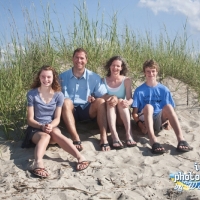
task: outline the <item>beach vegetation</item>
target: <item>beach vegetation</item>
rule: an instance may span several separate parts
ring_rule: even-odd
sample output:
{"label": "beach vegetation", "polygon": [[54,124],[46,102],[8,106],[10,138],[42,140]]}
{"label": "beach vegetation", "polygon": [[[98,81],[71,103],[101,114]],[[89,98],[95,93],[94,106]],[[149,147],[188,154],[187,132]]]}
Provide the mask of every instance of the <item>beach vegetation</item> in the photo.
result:
{"label": "beach vegetation", "polygon": [[[11,10],[8,22],[10,26],[10,43],[8,44],[6,38],[2,36],[0,38],[1,51],[0,52],[0,128],[3,132],[6,139],[22,139],[26,125],[26,94],[29,89],[36,71],[43,65],[52,65],[59,73],[71,67],[72,63],[72,54],[74,50],[79,47],[83,47],[88,53],[88,61],[87,68],[103,76],[105,75],[103,66],[108,59],[115,55],[120,55],[127,61],[129,68],[129,75],[132,79],[134,89],[136,81],[142,80],[142,65],[146,59],[154,59],[160,64],[160,80],[169,76],[176,78],[187,84],[198,93],[200,99],[200,55],[191,43],[188,46],[188,38],[186,32],[186,23],[183,27],[182,34],[177,34],[173,39],[168,36],[166,28],[158,36],[154,37],[149,30],[143,33],[135,32],[126,24],[122,27],[118,22],[118,12],[115,13],[105,21],[105,13],[97,13],[97,18],[93,19],[89,18],[87,7],[84,2],[78,6],[74,6],[74,20],[69,24],[62,24],[55,10],[52,14],[50,6],[43,7],[43,16],[37,17],[30,14],[28,9],[23,9],[24,22],[26,27],[23,36],[17,27]],[[51,19],[52,16],[58,20],[58,27],[55,27]]]}

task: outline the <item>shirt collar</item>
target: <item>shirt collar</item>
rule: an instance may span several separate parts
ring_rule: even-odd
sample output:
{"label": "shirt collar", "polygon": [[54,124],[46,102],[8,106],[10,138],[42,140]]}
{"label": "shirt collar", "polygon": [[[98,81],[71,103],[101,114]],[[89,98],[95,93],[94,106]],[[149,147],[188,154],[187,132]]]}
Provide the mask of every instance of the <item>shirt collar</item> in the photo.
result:
{"label": "shirt collar", "polygon": [[[83,73],[82,77],[79,78],[81,79],[82,78],[86,79],[86,77],[87,69],[85,67],[84,74]],[[70,71],[70,78],[71,78],[75,77],[76,78],[74,75],[73,72],[72,68],[73,70],[73,66]]]}

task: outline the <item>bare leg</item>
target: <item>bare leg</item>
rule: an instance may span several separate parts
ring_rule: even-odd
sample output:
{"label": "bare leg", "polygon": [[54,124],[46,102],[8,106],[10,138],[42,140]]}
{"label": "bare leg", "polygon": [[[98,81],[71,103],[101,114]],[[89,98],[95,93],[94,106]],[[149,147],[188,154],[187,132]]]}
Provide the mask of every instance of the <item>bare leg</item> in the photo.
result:
{"label": "bare leg", "polygon": [[73,144],[71,140],[66,137],[61,133],[60,129],[56,128],[55,127],[51,133],[50,132],[51,138],[51,142],[53,141],[58,144],[61,148],[72,155],[76,158],[77,158],[78,161],[84,161],[85,159],[85,157],[81,155],[81,154]]}
{"label": "bare leg", "polygon": [[122,120],[125,127],[126,133],[126,139],[128,142],[126,143],[131,144],[136,144],[136,143],[133,139],[132,131],[131,126],[130,119],[131,121],[130,117],[130,113],[128,108],[124,108],[120,103],[120,100],[117,106],[118,111],[121,119]]}
{"label": "bare leg", "polygon": [[[51,138],[51,142],[54,142],[58,144],[62,149],[69,153],[76,158],[77,158],[78,162],[77,168],[78,170],[82,170],[88,167],[89,163],[89,161],[88,163],[83,155],[81,155],[81,154],[73,144],[71,140],[66,137],[61,133],[60,129],[56,128],[55,127],[51,133],[50,132]],[[83,162],[84,161],[86,162]]]}
{"label": "bare leg", "polygon": [[[176,135],[178,142],[183,141],[181,140],[185,140],[183,136],[183,135],[178,118],[173,108],[170,104],[167,104],[163,109],[162,114],[162,118],[163,122],[167,117],[169,121],[171,126],[173,129]],[[189,148],[185,146],[180,146],[180,148],[187,148],[185,149]]]}
{"label": "bare leg", "polygon": [[[75,121],[73,113],[74,107],[73,102],[69,99],[65,99],[62,109],[62,117],[64,121],[66,127],[69,133],[70,134],[73,141],[80,141],[80,139],[75,126]],[[79,145],[75,145],[78,150],[82,150],[83,148],[81,144]]]}
{"label": "bare leg", "polygon": [[[106,105],[105,100],[101,98],[97,98],[94,102],[92,102],[89,110],[89,114],[91,118],[93,118],[97,117],[97,122],[100,130],[100,134],[101,138],[100,144],[106,144],[108,143],[107,138],[107,122],[106,109]],[[110,147],[108,146],[102,148],[102,151],[106,151],[110,150]]]}
{"label": "bare leg", "polygon": [[[50,140],[50,135],[46,133],[42,132],[38,132],[34,134],[32,140],[35,145],[36,143],[36,146],[34,150],[34,156],[35,160],[34,164],[34,168],[44,168],[43,159],[43,155],[44,157],[45,152]],[[48,173],[44,171],[40,172],[42,173],[38,173],[41,174],[43,176],[48,176]]]}
{"label": "bare leg", "polygon": [[[107,102],[107,117],[109,128],[111,132],[111,136],[113,141],[113,145],[114,147],[123,146],[123,145],[120,140],[118,136],[118,134],[116,128],[116,120],[117,118],[116,107],[114,107],[110,106]],[[119,142],[119,143],[116,142],[120,141]]]}
{"label": "bare leg", "polygon": [[[157,139],[154,132],[153,123],[153,114],[154,110],[152,105],[148,104],[144,107],[143,111],[144,113],[144,115],[145,125],[147,129],[148,133],[148,134],[150,141],[151,146],[158,141],[157,140]],[[158,152],[164,150],[164,148],[156,148],[157,153]]]}

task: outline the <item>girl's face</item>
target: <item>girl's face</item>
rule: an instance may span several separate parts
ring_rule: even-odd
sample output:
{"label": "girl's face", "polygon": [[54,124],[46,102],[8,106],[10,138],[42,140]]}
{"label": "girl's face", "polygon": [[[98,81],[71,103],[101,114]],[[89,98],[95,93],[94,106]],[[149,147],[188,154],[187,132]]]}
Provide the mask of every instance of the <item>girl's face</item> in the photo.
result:
{"label": "girl's face", "polygon": [[42,70],[42,72],[41,72],[39,77],[41,84],[41,86],[50,87],[52,85],[53,81],[53,72],[50,70]]}
{"label": "girl's face", "polygon": [[122,61],[118,60],[114,60],[111,65],[110,68],[111,74],[120,74],[120,73],[122,69]]}

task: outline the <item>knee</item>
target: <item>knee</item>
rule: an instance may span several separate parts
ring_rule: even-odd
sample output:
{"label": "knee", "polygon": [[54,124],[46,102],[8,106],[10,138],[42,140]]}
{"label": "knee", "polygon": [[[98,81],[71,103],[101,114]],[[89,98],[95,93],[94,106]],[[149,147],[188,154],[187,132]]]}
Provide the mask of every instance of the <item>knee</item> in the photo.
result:
{"label": "knee", "polygon": [[163,107],[162,112],[166,114],[171,113],[175,112],[174,111],[174,110],[171,104],[167,104]]}
{"label": "knee", "polygon": [[50,141],[51,137],[49,134],[43,134],[40,139],[47,141]]}
{"label": "knee", "polygon": [[102,98],[97,98],[96,101],[97,106],[104,105],[105,105],[106,101]]}
{"label": "knee", "polygon": [[51,140],[55,141],[58,136],[62,134],[61,133],[60,129],[56,128],[54,128],[50,134],[51,138]]}
{"label": "knee", "polygon": [[163,108],[163,110],[173,110],[173,108],[171,104],[166,104]]}
{"label": "knee", "polygon": [[120,103],[124,100],[122,99],[118,99],[117,109],[118,108],[119,109],[123,109],[124,108],[122,103]]}
{"label": "knee", "polygon": [[74,106],[73,105],[73,101],[72,103],[71,99],[66,98],[64,101],[62,109],[64,111],[68,110],[72,110]]}
{"label": "knee", "polygon": [[149,112],[153,112],[154,110],[153,106],[150,104],[146,104],[144,108],[143,109],[144,114],[145,113]]}

